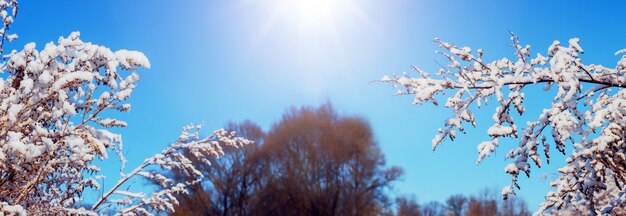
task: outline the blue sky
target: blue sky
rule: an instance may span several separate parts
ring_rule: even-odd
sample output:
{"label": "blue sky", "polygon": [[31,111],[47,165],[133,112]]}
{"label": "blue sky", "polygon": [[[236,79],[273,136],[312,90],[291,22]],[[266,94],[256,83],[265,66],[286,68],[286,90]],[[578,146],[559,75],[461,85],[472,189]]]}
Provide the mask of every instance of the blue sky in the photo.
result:
{"label": "blue sky", "polygon": [[[17,48],[32,40],[39,46],[75,31],[81,31],[81,39],[117,49],[140,50],[151,60],[152,69],[140,71],[141,80],[130,101],[133,106],[131,113],[118,115],[129,123],[129,127],[115,131],[122,134],[130,168],[157,152],[176,139],[183,125],[205,121],[208,128],[218,128],[228,121],[254,120],[267,130],[289,106],[314,105],[329,101],[343,114],[363,116],[369,120],[389,164],[403,167],[406,173],[402,181],[396,184],[393,194],[415,194],[420,201],[443,200],[451,194],[473,194],[486,187],[495,187],[499,190],[510,182],[510,177],[504,173],[504,154],[516,145],[515,141],[503,142],[496,154],[476,166],[476,145],[487,137],[484,131],[492,124],[491,115],[493,105],[478,113],[478,127],[470,130],[453,142],[444,142],[436,152],[432,152],[430,141],[450,113],[440,107],[411,105],[412,98],[394,96],[390,86],[369,83],[387,74],[408,71],[411,64],[430,70],[436,69],[433,38],[437,37],[458,45],[485,49],[485,60],[512,56],[507,29],[518,33],[523,44],[531,44],[533,53],[544,52],[553,40],[567,41],[570,37],[579,37],[585,50],[584,61],[613,67],[618,58],[612,54],[626,46],[623,10],[626,5],[615,1],[593,4],[589,1],[480,1],[338,0],[335,6],[323,6],[324,11],[295,3],[303,0],[226,0],[204,1],[21,1],[19,14],[11,30],[21,37],[7,46]],[[520,194],[534,210],[549,189],[547,181],[538,177],[555,172],[558,163],[539,169],[534,169],[530,179],[522,177]],[[527,95],[527,120],[534,119],[543,108],[549,106],[550,94],[533,89]],[[105,165],[105,173],[116,173],[115,162]],[[555,162],[563,157],[554,157]]]}

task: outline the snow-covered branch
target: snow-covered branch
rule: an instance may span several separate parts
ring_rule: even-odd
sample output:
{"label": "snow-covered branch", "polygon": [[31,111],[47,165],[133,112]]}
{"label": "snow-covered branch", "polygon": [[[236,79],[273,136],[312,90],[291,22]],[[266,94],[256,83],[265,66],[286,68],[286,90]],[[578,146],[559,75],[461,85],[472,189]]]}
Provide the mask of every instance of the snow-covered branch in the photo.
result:
{"label": "snow-covered branch", "polygon": [[[437,39],[433,40],[444,50],[439,53],[450,63],[434,73],[428,73],[416,67],[417,76],[413,76],[406,73],[383,77],[380,81],[390,83],[398,89],[397,95],[414,95],[413,104],[428,102],[438,105],[438,99],[445,91],[445,107],[454,114],[445,121],[445,127],[439,129],[439,133],[432,141],[433,150],[446,138],[456,139],[456,132],[464,132],[464,124],[477,125],[473,109],[478,109],[495,96],[496,107],[492,117],[494,123],[486,132],[492,138],[478,145],[478,163],[497,149],[499,143],[508,142],[507,137],[517,140],[519,145],[505,156],[514,161],[505,167],[505,172],[512,176],[512,184],[502,190],[504,199],[520,187],[517,180],[520,173],[530,176],[531,163],[541,168],[544,158],[549,164],[551,146],[566,155],[565,144],[571,144],[575,149],[568,157],[566,166],[559,169],[561,177],[551,184],[556,188],[549,193],[539,212],[553,208],[562,208],[583,205],[593,214],[600,213],[603,206],[594,201],[594,196],[607,190],[607,179],[613,179],[611,187],[622,187],[626,182],[626,163],[624,139],[626,135],[626,88],[626,58],[620,50],[615,55],[622,55],[614,68],[591,64],[584,64],[579,56],[584,52],[577,38],[570,39],[567,46],[555,40],[544,55],[538,53],[532,58],[529,45],[523,46],[512,32],[511,37],[515,60],[503,58],[489,62],[483,60],[483,52],[480,48],[474,52],[468,47],[458,47]],[[537,119],[520,126],[510,113],[512,109],[522,116],[526,110],[524,103],[526,86],[544,84],[547,92],[553,85],[556,89],[553,100]]]}
{"label": "snow-covered branch", "polygon": [[[82,41],[76,31],[66,38],[61,37],[56,44],[48,43],[42,51],[37,50],[34,43],[27,43],[21,51],[13,51],[5,56],[7,60],[2,65],[2,71],[8,74],[4,79],[0,78],[0,145],[4,146],[0,152],[0,193],[6,202],[28,206],[57,205],[63,207],[75,201],[86,187],[98,187],[96,180],[84,177],[85,173],[98,172],[98,167],[88,166],[97,156],[103,159],[108,158],[107,149],[121,148],[121,137],[98,127],[124,126],[120,124],[112,125],[103,123],[100,116],[106,110],[128,111],[131,106],[123,103],[135,87],[134,83],[140,78],[133,72],[124,77],[117,69],[123,65],[133,63],[127,70],[133,70],[137,67],[150,67],[149,61],[141,53],[133,51],[122,51],[136,53],[136,58],[129,58],[107,48]],[[67,189],[60,190],[59,185],[64,185]]]}
{"label": "snow-covered branch", "polygon": [[[173,211],[173,205],[178,203],[174,195],[182,193],[186,193],[186,187],[197,182],[198,180],[182,183],[178,183],[159,172],[146,172],[145,170],[153,166],[157,166],[163,170],[174,170],[193,179],[197,179],[203,176],[192,161],[200,161],[210,166],[209,158],[218,158],[223,154],[222,145],[232,148],[239,148],[252,142],[236,136],[234,132],[228,132],[222,129],[215,131],[207,137],[201,138],[199,135],[200,126],[188,126],[183,129],[182,133],[177,142],[172,144],[161,153],[147,159],[135,169],[129,173],[122,176],[120,180],[93,205],[92,209],[97,211],[100,206],[105,203],[112,194],[120,195],[128,199],[128,203],[134,204],[129,207],[122,209],[119,213],[143,213],[150,212],[147,208],[156,211]],[[151,182],[157,183],[162,189],[154,193],[147,199],[143,194],[117,190],[121,186],[133,177],[141,177]]]}
{"label": "snow-covered branch", "polygon": [[[150,67],[150,63],[142,52],[123,50],[113,51],[106,47],[82,41],[79,32],[73,32],[67,37],[60,37],[56,43],[50,42],[38,50],[35,43],[27,43],[22,49],[5,53],[0,61],[0,214],[59,215],[95,215],[97,211],[76,207],[86,189],[96,189],[100,187],[97,180],[100,169],[93,161],[108,159],[109,153],[114,152],[121,161],[123,170],[126,160],[122,154],[122,136],[110,132],[107,128],[124,127],[128,124],[118,119],[103,117],[113,111],[128,112],[131,107],[126,101],[131,95],[139,78],[135,70]],[[153,165],[159,166],[161,171],[174,169],[198,178],[200,173],[181,151],[189,151],[194,160],[208,162],[208,157],[217,157],[222,154],[220,145],[239,147],[250,142],[220,129],[206,138],[200,138],[196,127],[187,127],[179,140],[160,153],[148,159],[136,170],[122,177],[117,185],[104,195],[92,209],[102,209],[101,203],[110,202],[108,207],[123,208],[121,213],[147,213],[171,209],[177,202],[173,194],[182,193],[191,182],[174,182],[154,170],[150,173],[143,170]],[[6,33],[17,13],[17,0],[0,0],[0,51],[4,42],[16,39],[16,35]],[[119,186],[136,175],[160,183],[161,188],[146,199],[142,194],[118,190]],[[127,198],[119,202],[107,200],[111,194]]]}

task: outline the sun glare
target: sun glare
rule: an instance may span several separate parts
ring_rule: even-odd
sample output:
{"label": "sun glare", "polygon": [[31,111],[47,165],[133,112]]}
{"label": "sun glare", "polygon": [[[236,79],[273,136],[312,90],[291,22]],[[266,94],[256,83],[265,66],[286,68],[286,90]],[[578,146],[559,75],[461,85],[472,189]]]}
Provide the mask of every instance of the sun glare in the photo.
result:
{"label": "sun glare", "polygon": [[339,8],[337,7],[341,6],[341,0],[285,0],[289,2],[290,12],[292,17],[296,18],[296,20],[301,27],[310,28],[328,27],[327,25],[331,24],[335,21],[336,17],[335,13]]}
{"label": "sun glare", "polygon": [[[289,72],[288,76],[297,79],[306,80],[305,84],[298,86],[314,93],[319,93],[328,82],[329,78],[338,70],[349,71],[345,53],[345,39],[351,36],[350,28],[354,25],[369,25],[369,18],[361,9],[361,5],[355,0],[248,0],[254,3],[249,5],[251,9],[255,9],[261,12],[259,23],[259,29],[253,40],[253,47],[268,46],[268,42],[278,42],[272,48],[282,53],[289,52],[289,56],[283,56],[289,63],[305,69],[299,69],[294,72]],[[333,62],[332,67],[325,65],[320,65],[320,62]],[[276,76],[285,77],[285,73]]]}

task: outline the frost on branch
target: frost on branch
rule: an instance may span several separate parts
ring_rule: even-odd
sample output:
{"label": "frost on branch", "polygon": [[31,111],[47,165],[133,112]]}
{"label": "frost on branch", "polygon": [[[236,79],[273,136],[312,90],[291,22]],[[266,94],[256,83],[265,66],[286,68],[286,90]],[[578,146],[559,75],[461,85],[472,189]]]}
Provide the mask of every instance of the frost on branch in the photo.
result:
{"label": "frost on branch", "polygon": [[137,67],[149,68],[149,62],[144,58],[133,59],[116,55],[109,48],[81,41],[78,31],[66,37],[61,37],[56,44],[51,42],[45,45],[42,50],[37,50],[35,43],[27,43],[21,51],[13,51],[5,56],[5,60],[1,65],[3,75],[0,79],[0,155],[0,198],[11,205],[20,205],[32,213],[49,209],[64,209],[79,200],[84,189],[98,187],[96,180],[85,175],[98,172],[99,168],[89,164],[96,158],[108,158],[107,151],[112,150],[119,152],[121,148],[121,137],[100,128],[109,127],[126,126],[121,121],[109,119],[102,120],[101,114],[109,110],[129,111],[128,106],[123,102],[135,87],[134,83],[140,78],[133,72],[124,74],[117,70],[123,64],[134,63],[127,70],[133,70]]}
{"label": "frost on branch", "polygon": [[9,27],[13,22],[16,15],[18,11],[17,0],[0,0],[0,18],[2,23],[0,26],[0,55],[2,52],[3,45],[5,41],[12,41],[18,37],[17,34],[8,34]]}
{"label": "frost on branch", "polygon": [[[477,163],[494,152],[500,143],[514,139],[518,142],[518,147],[508,152],[506,158],[513,161],[503,170],[512,176],[512,184],[501,191],[504,199],[520,187],[517,182],[520,173],[530,176],[531,164],[541,167],[544,161],[549,164],[551,147],[566,155],[565,146],[570,144],[574,150],[568,156],[566,165],[558,170],[562,175],[551,184],[554,189],[547,195],[538,212],[545,212],[557,209],[573,209],[577,211],[586,211],[590,214],[608,213],[625,204],[626,164],[625,150],[626,126],[626,59],[623,49],[615,54],[622,55],[614,68],[591,64],[584,64],[579,56],[584,52],[578,38],[570,39],[566,45],[556,41],[549,47],[546,54],[531,55],[530,45],[522,46],[516,36],[511,32],[512,45],[516,59],[501,58],[490,62],[484,60],[481,48],[474,52],[468,47],[458,47],[437,39],[433,40],[444,50],[439,53],[450,63],[434,73],[428,73],[416,67],[417,76],[413,76],[406,73],[383,77],[380,81],[390,83],[398,89],[397,95],[414,95],[414,105],[429,102],[438,105],[437,98],[445,93],[445,107],[453,113],[432,141],[433,150],[446,138],[454,140],[457,131],[463,132],[465,124],[476,125],[472,109],[479,109],[491,99],[497,105],[492,117],[494,123],[486,132],[492,138],[477,145],[479,154]],[[526,110],[524,104],[526,87],[542,84],[547,92],[553,86],[555,94],[551,102],[535,120],[522,124],[514,120],[511,111],[523,115]]]}
{"label": "frost on branch", "polygon": [[[109,190],[91,209],[76,208],[76,204],[81,201],[85,189],[100,187],[97,181],[100,168],[93,164],[94,160],[108,158],[111,152],[116,153],[122,163],[122,172],[126,161],[122,153],[122,136],[110,132],[107,128],[127,126],[125,121],[102,117],[111,111],[128,112],[131,107],[126,101],[131,95],[139,78],[136,68],[150,68],[150,63],[142,52],[123,50],[113,52],[109,48],[82,41],[79,32],[75,32],[66,37],[60,37],[56,43],[51,42],[38,49],[35,43],[28,43],[19,51],[13,50],[0,60],[0,215],[94,215],[105,208],[116,208],[123,214],[148,214],[165,210],[173,210],[172,206],[178,204],[173,194],[184,192],[186,186],[194,182],[174,182],[155,170],[144,170],[149,166],[156,166],[163,170],[175,170],[193,177],[201,176],[190,160],[208,162],[207,157],[217,157],[223,154],[221,145],[237,147],[250,142],[236,137],[231,133],[220,130],[205,138],[200,138],[195,127],[186,128],[178,141],[159,154],[146,160],[141,166],[121,178],[117,185]],[[3,42],[15,39],[17,35],[8,35],[7,31],[17,12],[17,1],[0,0],[0,54]],[[146,197],[142,194],[119,190],[120,186],[132,177],[141,177],[160,183],[161,189]],[[182,156],[181,151],[191,152],[191,156]],[[121,199],[110,200],[112,194]]]}
{"label": "frost on branch", "polygon": [[[186,188],[192,184],[198,183],[203,174],[196,167],[192,161],[200,161],[210,166],[209,158],[218,158],[225,153],[221,147],[236,148],[241,147],[250,143],[251,141],[235,136],[235,132],[228,132],[222,129],[215,131],[207,137],[199,137],[200,126],[188,126],[183,129],[182,133],[177,142],[172,144],[160,153],[153,156],[147,159],[139,166],[128,174],[124,174],[116,184],[96,202],[92,208],[96,212],[108,207],[116,208],[121,215],[129,214],[134,215],[149,215],[153,212],[174,211],[174,205],[179,204],[176,195],[187,192]],[[150,182],[154,182],[161,188],[149,196],[140,193],[118,190],[122,185],[132,178],[142,178]],[[176,182],[165,175],[161,172],[157,172],[154,168],[167,171],[168,170],[176,172],[196,180],[188,182]],[[111,200],[112,195],[117,197]]]}

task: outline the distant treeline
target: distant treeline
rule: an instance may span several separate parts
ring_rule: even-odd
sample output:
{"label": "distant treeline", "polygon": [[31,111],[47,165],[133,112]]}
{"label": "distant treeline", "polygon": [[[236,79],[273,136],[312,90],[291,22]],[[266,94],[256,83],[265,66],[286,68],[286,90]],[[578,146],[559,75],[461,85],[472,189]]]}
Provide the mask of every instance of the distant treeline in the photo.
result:
{"label": "distant treeline", "polygon": [[413,196],[403,196],[396,199],[395,211],[388,215],[407,216],[495,216],[529,216],[533,214],[528,210],[525,201],[516,197],[512,196],[503,201],[495,190],[483,189],[478,195],[472,196],[465,196],[460,194],[451,196],[442,203],[436,201],[432,201],[425,204],[419,204]]}
{"label": "distant treeline", "polygon": [[[176,207],[175,215],[380,215],[529,215],[524,202],[520,200],[501,201],[490,193],[475,197],[453,196],[445,203],[431,202],[421,206],[414,198],[404,197],[393,199],[387,192],[404,172],[398,167],[387,167],[382,153],[373,137],[369,123],[364,118],[339,115],[330,104],[315,108],[307,107],[290,109],[265,133],[255,122],[229,123],[226,129],[236,131],[239,135],[254,141],[256,144],[237,149],[223,149],[226,153],[220,160],[209,159],[210,165],[204,165],[201,169],[205,177],[203,181],[193,187],[189,194],[180,195],[180,205]],[[185,180],[180,173],[171,173],[178,179]],[[203,164],[200,160],[189,163]]]}

